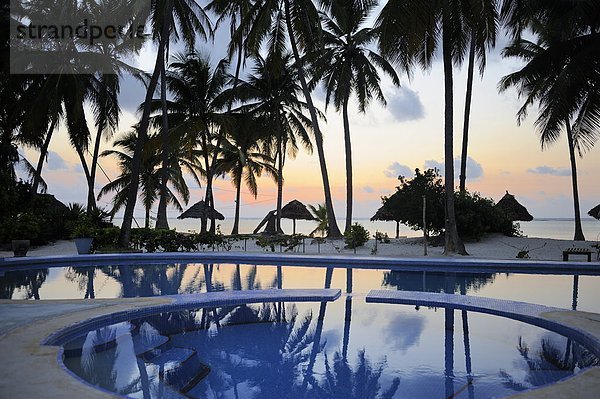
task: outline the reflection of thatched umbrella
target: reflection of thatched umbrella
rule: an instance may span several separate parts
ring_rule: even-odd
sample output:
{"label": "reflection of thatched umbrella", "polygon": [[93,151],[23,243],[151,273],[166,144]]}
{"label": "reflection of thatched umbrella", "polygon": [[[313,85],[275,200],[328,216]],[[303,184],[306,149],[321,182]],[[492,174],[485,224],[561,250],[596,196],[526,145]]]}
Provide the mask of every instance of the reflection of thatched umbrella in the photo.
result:
{"label": "reflection of thatched umbrella", "polygon": [[508,190],[503,197],[495,206],[496,207],[504,212],[507,217],[512,221],[529,221],[533,220],[533,216],[529,214],[526,208],[517,201],[514,196],[508,193]]}
{"label": "reflection of thatched umbrella", "polygon": [[595,218],[600,220],[600,204],[595,207],[591,209],[588,213],[588,215]]}
{"label": "reflection of thatched umbrella", "polygon": [[207,206],[205,202],[202,200],[193,205],[179,216],[178,215],[178,219],[192,218],[205,220],[210,219],[224,220],[225,218],[221,213]]}
{"label": "reflection of thatched umbrella", "polygon": [[282,208],[281,213],[281,218],[292,219],[293,221],[293,234],[296,234],[296,219],[307,220],[312,220],[316,219],[313,216],[304,204],[297,200],[293,200]]}
{"label": "reflection of thatched umbrella", "polygon": [[399,238],[399,227],[400,221],[396,218],[394,217],[393,213],[388,210],[384,203],[377,211],[373,217],[371,217],[370,221],[395,221],[396,223],[396,238]]}

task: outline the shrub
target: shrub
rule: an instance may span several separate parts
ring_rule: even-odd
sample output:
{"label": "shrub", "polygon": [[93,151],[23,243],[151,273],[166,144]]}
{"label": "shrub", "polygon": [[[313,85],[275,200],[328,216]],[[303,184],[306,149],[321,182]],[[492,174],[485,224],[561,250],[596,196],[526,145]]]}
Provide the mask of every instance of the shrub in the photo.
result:
{"label": "shrub", "polygon": [[357,223],[356,223],[350,227],[350,229],[344,235],[344,241],[346,245],[346,248],[354,249],[354,252],[356,252],[356,248],[362,246],[368,242],[370,234],[364,227]]}
{"label": "shrub", "polygon": [[13,217],[6,219],[0,228],[0,242],[9,242],[12,240],[29,240],[34,244],[40,244],[40,233],[41,229],[39,219],[28,213],[23,213]]}

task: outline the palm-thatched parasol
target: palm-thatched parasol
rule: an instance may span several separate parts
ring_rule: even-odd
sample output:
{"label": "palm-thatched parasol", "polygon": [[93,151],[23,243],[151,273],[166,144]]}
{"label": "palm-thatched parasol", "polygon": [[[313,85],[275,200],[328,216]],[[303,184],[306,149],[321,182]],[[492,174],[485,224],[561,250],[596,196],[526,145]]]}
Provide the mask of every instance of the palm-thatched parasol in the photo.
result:
{"label": "palm-thatched parasol", "polygon": [[370,218],[370,221],[395,221],[396,223],[396,238],[399,238],[399,227],[400,221],[396,219],[392,213],[387,209],[386,208],[384,203],[378,210],[377,210],[374,216]]}
{"label": "palm-thatched parasol", "polygon": [[293,200],[281,208],[281,218],[292,219],[293,221],[293,234],[296,234],[296,219],[305,220],[316,220],[313,216],[303,203],[297,200]]}
{"label": "palm-thatched parasol", "polygon": [[497,208],[504,212],[507,217],[512,221],[529,221],[533,220],[533,216],[528,212],[526,208],[517,201],[514,196],[510,194],[507,190],[506,193],[502,198],[495,206]]}
{"label": "palm-thatched parasol", "polygon": [[201,219],[205,220],[210,219],[224,220],[225,218],[221,213],[207,206],[204,200],[201,200],[193,205],[188,209],[179,215],[177,219],[183,219],[190,218]]}
{"label": "palm-thatched parasol", "polygon": [[600,204],[595,207],[591,209],[588,213],[588,215],[595,218],[596,219],[600,220]]}

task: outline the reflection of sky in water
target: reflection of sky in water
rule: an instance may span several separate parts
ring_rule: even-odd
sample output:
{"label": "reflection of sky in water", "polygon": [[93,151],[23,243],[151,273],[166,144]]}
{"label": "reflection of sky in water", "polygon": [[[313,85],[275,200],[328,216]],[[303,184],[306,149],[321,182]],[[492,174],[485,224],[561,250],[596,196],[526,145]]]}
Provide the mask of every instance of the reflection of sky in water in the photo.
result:
{"label": "reflection of sky in water", "polygon": [[[107,298],[205,292],[209,290],[250,289],[277,288],[277,266],[259,266],[239,265],[239,277],[235,265],[228,264],[214,265],[191,264],[163,266],[152,265],[140,266],[101,267],[94,270],[90,285],[88,268],[54,268],[29,271],[8,271],[0,279],[0,294],[2,298],[25,299],[37,296],[41,299],[70,299],[83,298],[91,292],[97,298]],[[457,274],[455,291],[459,293],[464,286],[466,294],[530,302],[571,309],[572,304],[574,276],[508,274],[498,273],[494,274],[471,275]],[[393,272],[381,270],[353,269],[353,292],[366,294],[372,289],[426,290],[432,292],[444,291],[443,273]],[[326,269],[313,267],[287,267],[283,266],[281,288],[322,288]],[[600,312],[600,292],[597,288],[600,283],[600,276],[580,276],[577,286],[577,310]],[[331,287],[346,290],[346,269],[336,269],[333,273]]]}
{"label": "reflection of sky in water", "polygon": [[[65,359],[65,364],[77,374],[108,389],[139,398],[182,398],[180,391],[193,374],[207,371],[202,364],[210,366],[210,371],[206,377],[186,387],[186,396],[194,398],[345,398],[386,397],[420,399],[447,398],[449,393],[457,398],[479,398],[500,397],[565,378],[584,365],[598,364],[597,359],[586,357],[586,352],[566,338],[542,329],[512,320],[481,314],[430,308],[383,304],[367,304],[361,294],[348,301],[345,296],[331,303],[264,304],[164,314],[133,321],[131,326],[111,330],[117,337],[115,347],[93,354]],[[153,347],[157,342],[161,344],[153,355],[139,355],[146,349]],[[445,329],[446,311],[453,321],[453,331]],[[157,340],[161,335],[170,337],[168,342]],[[158,359],[169,359],[169,363],[162,363]],[[274,322],[285,319],[288,323]],[[466,369],[469,361],[471,372]]]}

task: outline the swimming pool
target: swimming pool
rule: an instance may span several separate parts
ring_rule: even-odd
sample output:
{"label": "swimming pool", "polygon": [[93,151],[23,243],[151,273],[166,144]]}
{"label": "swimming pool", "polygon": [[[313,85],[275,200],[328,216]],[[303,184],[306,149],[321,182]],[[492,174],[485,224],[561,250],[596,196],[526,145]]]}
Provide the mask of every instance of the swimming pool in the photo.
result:
{"label": "swimming pool", "polygon": [[[327,286],[351,293],[366,293],[372,289],[437,292],[451,292],[495,298],[515,300],[600,313],[600,276],[583,274],[551,274],[495,272],[485,273],[428,271],[424,266],[423,271],[383,269],[369,269],[358,266],[353,268],[318,266],[282,266],[220,263],[205,263],[135,264],[109,265],[90,267],[52,267],[32,269],[7,270],[0,277],[0,297],[7,299],[68,299],[142,297],[230,290],[247,290],[273,288],[322,288]],[[451,286],[447,286],[448,276],[453,277]]]}
{"label": "swimming pool", "polygon": [[558,334],[514,320],[472,312],[448,309],[367,303],[364,296],[352,294],[330,302],[276,302],[183,310],[153,314],[95,329],[63,345],[65,367],[91,385],[128,397],[153,398],[406,398],[483,398],[502,397],[555,382],[573,375],[583,368],[599,364],[598,359],[579,344]]}

